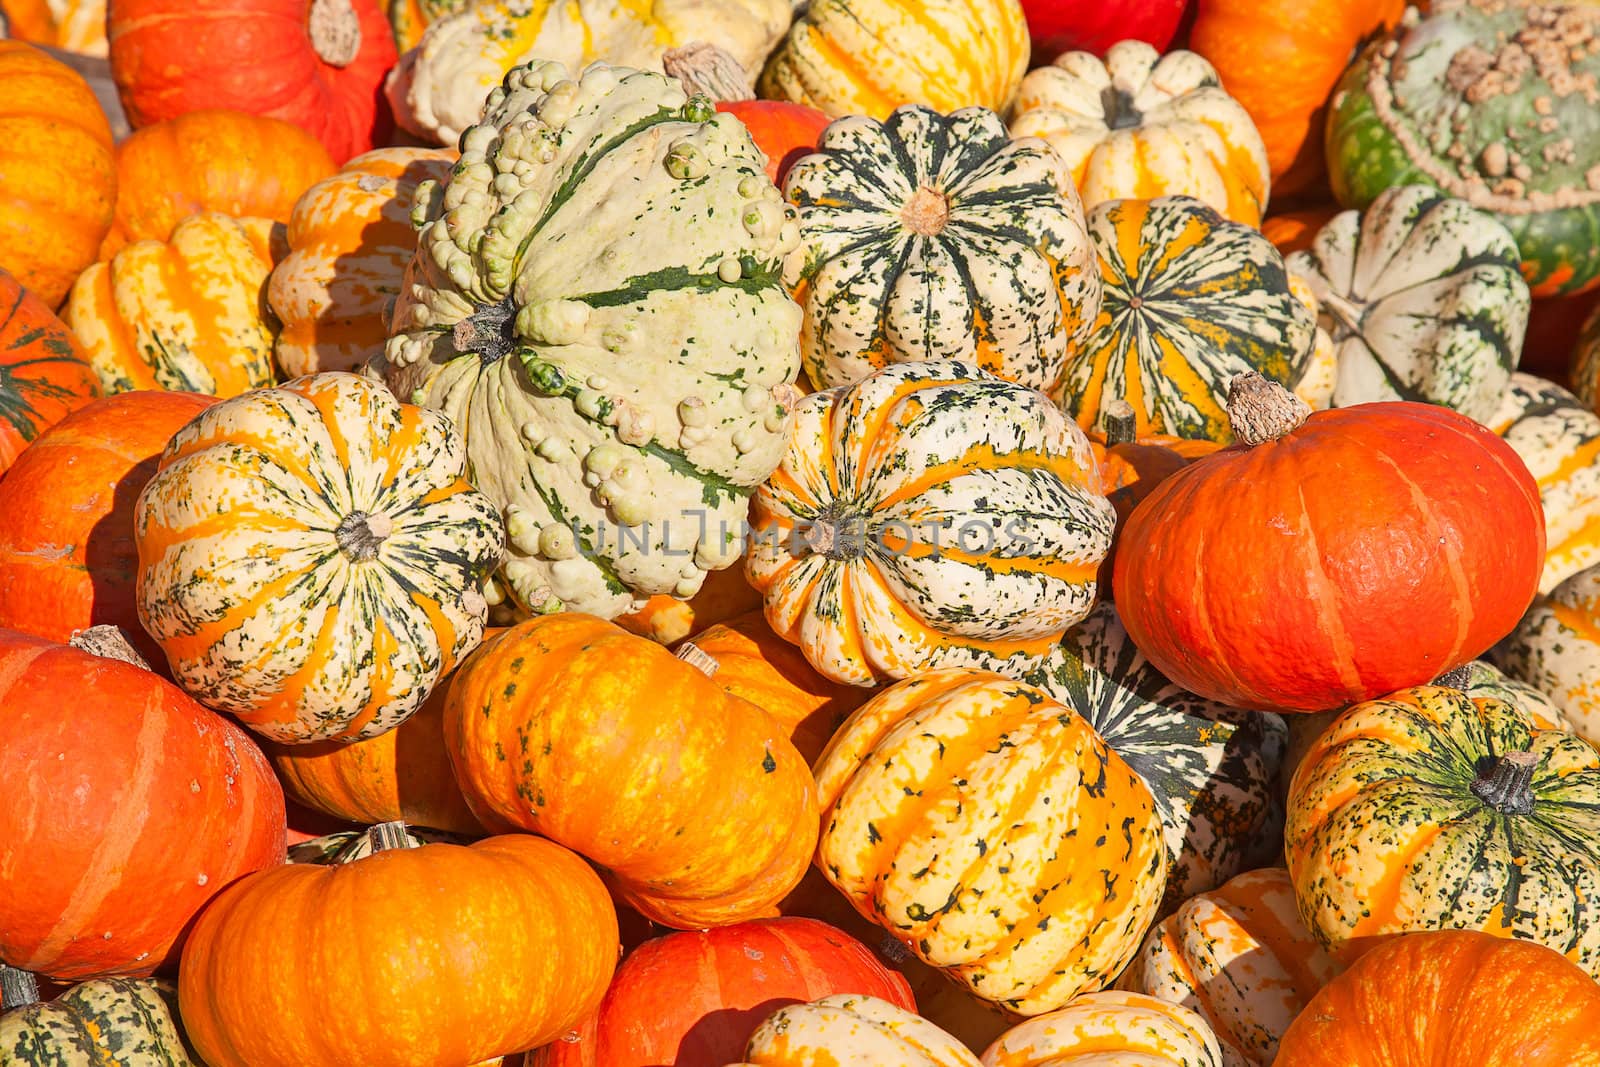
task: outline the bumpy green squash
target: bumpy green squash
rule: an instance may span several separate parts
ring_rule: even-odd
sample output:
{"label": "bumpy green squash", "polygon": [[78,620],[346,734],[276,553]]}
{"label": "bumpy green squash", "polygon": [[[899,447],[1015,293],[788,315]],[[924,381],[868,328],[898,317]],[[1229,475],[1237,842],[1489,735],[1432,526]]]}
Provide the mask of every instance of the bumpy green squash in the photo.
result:
{"label": "bumpy green squash", "polygon": [[9,1067],[199,1067],[186,1045],[179,1027],[176,987],[168,981],[153,979],[107,978],[81,983],[49,1003],[33,1002],[37,992],[29,975],[0,966],[0,985],[5,991],[5,1014],[0,1017],[0,1062]]}
{"label": "bumpy green squash", "polygon": [[782,285],[780,260],[799,240],[798,228],[743,125],[661,75],[595,64],[574,81],[560,64],[537,62],[513,70],[489,97],[482,123],[463,134],[461,159],[446,184],[418,187],[419,246],[395,309],[386,354],[371,365],[402,398],[447,412],[464,433],[476,485],[505,510],[510,546],[503,574],[512,599],[526,611],[576,610],[613,618],[650,594],[693,595],[707,573],[737,560],[748,497],[781,460],[798,363],[800,312]]}
{"label": "bumpy green squash", "polygon": [[1432,185],[1498,216],[1517,239],[1524,273],[1536,297],[1588,288],[1600,275],[1600,91],[1600,7],[1582,3],[1530,3],[1501,0],[1434,0],[1429,16],[1419,18],[1414,9],[1392,33],[1373,43],[1349,69],[1334,93],[1327,132],[1329,174],[1336,197],[1347,207],[1366,207],[1389,187],[1419,183]]}

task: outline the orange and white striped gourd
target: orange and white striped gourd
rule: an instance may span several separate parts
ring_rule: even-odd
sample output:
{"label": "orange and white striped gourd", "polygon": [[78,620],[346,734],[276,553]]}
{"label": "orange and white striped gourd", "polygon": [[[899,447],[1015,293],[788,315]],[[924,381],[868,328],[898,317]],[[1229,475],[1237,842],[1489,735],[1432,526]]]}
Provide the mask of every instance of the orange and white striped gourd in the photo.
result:
{"label": "orange and white striped gourd", "polygon": [[807,1003],[793,1004],[778,1009],[754,1030],[745,1049],[745,1061],[729,1067],[943,1067],[981,1067],[979,1060],[956,1039],[922,1017],[876,997],[860,994],[837,994]]}
{"label": "orange and white striped gourd", "polygon": [[923,104],[943,113],[978,105],[1002,113],[1009,112],[1029,63],[1031,44],[1020,0],[944,0],[938,3],[902,3],[897,0],[815,0],[803,10],[768,63],[758,86],[762,98],[787,100],[815,107],[831,116],[862,115],[881,120],[902,104]]}
{"label": "orange and white striped gourd", "polygon": [[194,214],[176,225],[168,241],[140,240],[123,247],[111,260],[90,265],[74,284],[62,317],[77,335],[107,394],[139,389],[168,389],[230,397],[275,383],[272,349],[278,324],[264,312],[263,292],[274,264],[284,253],[281,226],[267,219],[208,213]]}
{"label": "orange and white striped gourd", "polygon": [[1538,597],[1510,636],[1496,648],[1495,659],[1513,676],[1550,695],[1566,717],[1574,733],[1600,746],[1600,564],[1567,578],[1549,594]]}
{"label": "orange and white striped gourd", "polygon": [[1140,952],[1119,981],[1121,987],[1191,1009],[1204,1017],[1220,1042],[1225,1063],[1251,1067],[1270,1067],[1282,1035],[1316,993],[1339,969],[1300,921],[1289,873],[1284,868],[1265,868],[1240,874],[1222,886],[1193,897],[1151,931]]}
{"label": "orange and white striped gourd", "polygon": [[417,186],[423,181],[444,181],[458,155],[453,149],[383,148],[353,158],[337,173],[312,185],[298,200],[287,230],[288,253],[273,271],[266,295],[282,326],[274,348],[278,364],[286,376],[357,369],[382,352],[388,335],[387,319],[417,244],[410,214]]}
{"label": "orange and white striped gourd", "polygon": [[939,968],[973,994],[1025,1016],[1050,1012],[1080,994],[1106,988],[1136,952],[1164,891],[1167,862],[1160,820],[1148,787],[1081,717],[1042,690],[986,671],[956,669],[927,672],[884,691],[852,714],[814,766],[823,812],[816,864],[862,915],[880,925],[922,961]]}
{"label": "orange and white striped gourd", "polygon": [[1087,436],[1041,393],[991,376],[971,363],[941,361],[895,364],[851,386],[810,394],[797,405],[782,465],[757,492],[752,510],[746,574],[765,598],[765,614],[775,633],[801,646],[813,668],[835,681],[864,685],[948,666],[1028,669],[1094,604],[1097,569],[1109,548],[1115,512],[1101,493],[1099,472]]}
{"label": "orange and white striped gourd", "polygon": [[350,374],[332,372],[257,391],[208,408],[174,436],[136,506],[138,618],[165,654],[174,677],[190,695],[279,743],[364,739],[394,728],[416,711],[437,681],[480,642],[488,609],[481,586],[500,561],[505,533],[499,510],[465,480],[465,447],[445,415],[400,403],[381,384]]}
{"label": "orange and white striped gourd", "polygon": [[1191,52],[1176,49],[1164,56],[1144,41],[1129,39],[1113,45],[1103,58],[1081,51],[1063,53],[1050,65],[1034,69],[1023,81],[1010,129],[1014,136],[1040,136],[1062,155],[1087,209],[1111,199],[1150,199],[1166,195],[1188,195],[1203,201],[1231,221],[1259,227],[1269,199],[1270,177],[1265,145],[1247,111],[1224,90],[1211,63]]}
{"label": "orange and white striped gourd", "polygon": [[1059,1010],[1022,1022],[997,1039],[981,1056],[983,1067],[1155,1067],[1225,1067],[1220,1044],[1203,1017],[1188,1008],[1138,993],[1115,990],[1081,996]]}

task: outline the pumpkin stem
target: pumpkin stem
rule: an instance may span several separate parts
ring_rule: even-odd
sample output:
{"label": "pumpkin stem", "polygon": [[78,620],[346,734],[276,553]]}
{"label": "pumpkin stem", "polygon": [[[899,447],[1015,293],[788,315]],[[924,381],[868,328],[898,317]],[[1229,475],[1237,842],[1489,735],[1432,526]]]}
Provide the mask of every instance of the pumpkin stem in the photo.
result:
{"label": "pumpkin stem", "polygon": [[7,1011],[38,1003],[40,999],[37,981],[32,973],[0,963],[0,1010]]}
{"label": "pumpkin stem", "polygon": [[484,365],[492,364],[519,347],[515,327],[516,308],[509,293],[502,301],[484,306],[470,316],[456,323],[452,332],[452,341],[457,351],[476,353]]}
{"label": "pumpkin stem", "polygon": [[1100,91],[1105,125],[1112,130],[1128,129],[1138,127],[1143,121],[1142,113],[1135,107],[1133,95],[1125,89],[1109,86]]}
{"label": "pumpkin stem", "polygon": [[944,230],[950,216],[950,202],[945,194],[927,185],[922,185],[916,191],[901,212],[901,219],[906,228],[922,236],[936,236]]}
{"label": "pumpkin stem", "polygon": [[679,645],[674,654],[677,658],[690,664],[709,677],[713,677],[717,672],[720,666],[719,661],[688,640]]}
{"label": "pumpkin stem", "polygon": [[1434,679],[1431,684],[1435,686],[1459,690],[1464,690],[1470,681],[1472,673],[1470,662],[1443,673]]}
{"label": "pumpkin stem", "polygon": [[335,539],[341,551],[353,562],[364,562],[375,558],[382,543],[393,531],[393,522],[387,515],[371,514],[359,510],[352,512],[344,518],[335,530]]}
{"label": "pumpkin stem", "polygon": [[308,30],[315,52],[322,61],[334,67],[343,68],[358,58],[362,43],[362,33],[359,17],[354,10],[351,0],[312,0],[308,20]]}
{"label": "pumpkin stem", "polygon": [[1137,423],[1135,410],[1125,399],[1118,399],[1107,404],[1104,410],[1104,443],[1108,446],[1131,444],[1136,441],[1136,431]]}
{"label": "pumpkin stem", "polygon": [[369,844],[374,853],[384,851],[420,847],[407,835],[406,824],[402,819],[373,825],[367,831]]}
{"label": "pumpkin stem", "polygon": [[1282,438],[1304,423],[1312,413],[1310,406],[1283,387],[1253,371],[1235,376],[1231,381],[1226,408],[1236,441],[1251,447]]}
{"label": "pumpkin stem", "polygon": [[756,98],[751,86],[753,81],[741,64],[722,48],[708,42],[697,41],[666,51],[661,58],[666,75],[679,81],[688,96],[704,95],[714,103],[752,100]]}
{"label": "pumpkin stem", "polygon": [[811,550],[833,561],[850,561],[861,557],[866,551],[864,523],[861,517],[836,501],[827,505],[815,518],[805,533],[805,539]]}
{"label": "pumpkin stem", "polygon": [[90,654],[127,663],[148,671],[152,669],[149,663],[134,649],[123,632],[115,626],[102,624],[74,633],[68,643],[72,647]]}
{"label": "pumpkin stem", "polygon": [[1511,752],[1495,757],[1487,757],[1480,762],[1477,776],[1470,787],[1474,796],[1499,812],[1510,815],[1528,815],[1535,809],[1535,798],[1531,785],[1540,757],[1532,752]]}

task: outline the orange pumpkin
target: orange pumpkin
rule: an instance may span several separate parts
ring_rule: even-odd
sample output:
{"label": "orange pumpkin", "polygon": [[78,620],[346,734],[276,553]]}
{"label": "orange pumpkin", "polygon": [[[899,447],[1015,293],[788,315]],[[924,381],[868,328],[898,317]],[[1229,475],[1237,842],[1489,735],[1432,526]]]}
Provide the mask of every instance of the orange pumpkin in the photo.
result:
{"label": "orange pumpkin", "polygon": [[763,598],[746,580],[743,566],[736,565],[722,570],[709,572],[698,593],[688,600],[662,595],[651,596],[640,609],[613,620],[630,632],[666,645],[676,644],[694,632],[760,607]]}
{"label": "orange pumpkin", "polygon": [[298,197],[315,182],[334,172],[336,166],[319,140],[299,127],[278,119],[232,110],[214,109],[195,111],[136,130],[116,150],[117,194],[113,224],[101,247],[100,258],[108,259],[129,242],[144,240],[168,241],[176,224],[193,213],[210,212],[288,222]]}
{"label": "orange pumpkin", "polygon": [[116,178],[110,125],[91,88],[79,74],[34,46],[0,38],[0,180],[0,264],[51,308],[58,308],[78,274],[91,263],[112,221]]}
{"label": "orange pumpkin", "polygon": [[17,279],[0,267],[0,475],[4,474],[28,445],[51,426],[99,395],[99,383],[73,333],[39,298],[22,287]]}

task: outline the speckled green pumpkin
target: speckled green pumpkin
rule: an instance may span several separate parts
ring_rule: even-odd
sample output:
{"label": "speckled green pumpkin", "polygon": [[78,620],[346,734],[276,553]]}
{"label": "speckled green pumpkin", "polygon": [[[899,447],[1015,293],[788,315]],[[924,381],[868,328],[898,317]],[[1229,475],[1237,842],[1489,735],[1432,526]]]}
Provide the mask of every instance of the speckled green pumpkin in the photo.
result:
{"label": "speckled green pumpkin", "polygon": [[168,981],[152,979],[108,978],[81,983],[49,1003],[35,1003],[15,1008],[0,1016],[0,1062],[9,1067],[199,1067],[199,1062],[186,1047],[179,1028],[176,987]]}
{"label": "speckled green pumpkin", "polygon": [[1346,207],[1364,208],[1390,187],[1428,183],[1497,215],[1517,239],[1524,274],[1536,296],[1579,291],[1600,279],[1600,53],[1600,8],[1582,4],[1526,4],[1501,0],[1435,0],[1430,16],[1420,17],[1413,10],[1399,27],[1370,46],[1346,73],[1334,94],[1327,132],[1328,171],[1336,197]]}
{"label": "speckled green pumpkin", "polygon": [[1194,894],[1214,888],[1242,871],[1272,860],[1278,853],[1283,816],[1275,785],[1289,734],[1282,716],[1230,708],[1190,694],[1157,672],[1131,642],[1110,602],[1103,602],[1052,650],[1041,668],[1023,677],[1081,715],[1145,782],[1155,799],[1169,856],[1164,913]]}
{"label": "speckled green pumpkin", "polygon": [[573,610],[613,618],[652,594],[692,596],[708,572],[729,566],[740,556],[747,499],[781,461],[798,368],[800,316],[781,279],[781,260],[799,241],[798,227],[743,124],[662,75],[595,63],[573,79],[561,65],[542,61],[513,69],[489,96],[481,122],[461,136],[461,158],[446,182],[420,184],[412,220],[420,227],[418,246],[393,312],[387,351],[370,366],[402,399],[446,412],[463,432],[475,485],[503,509],[510,544],[502,575],[513,601],[526,611]]}

